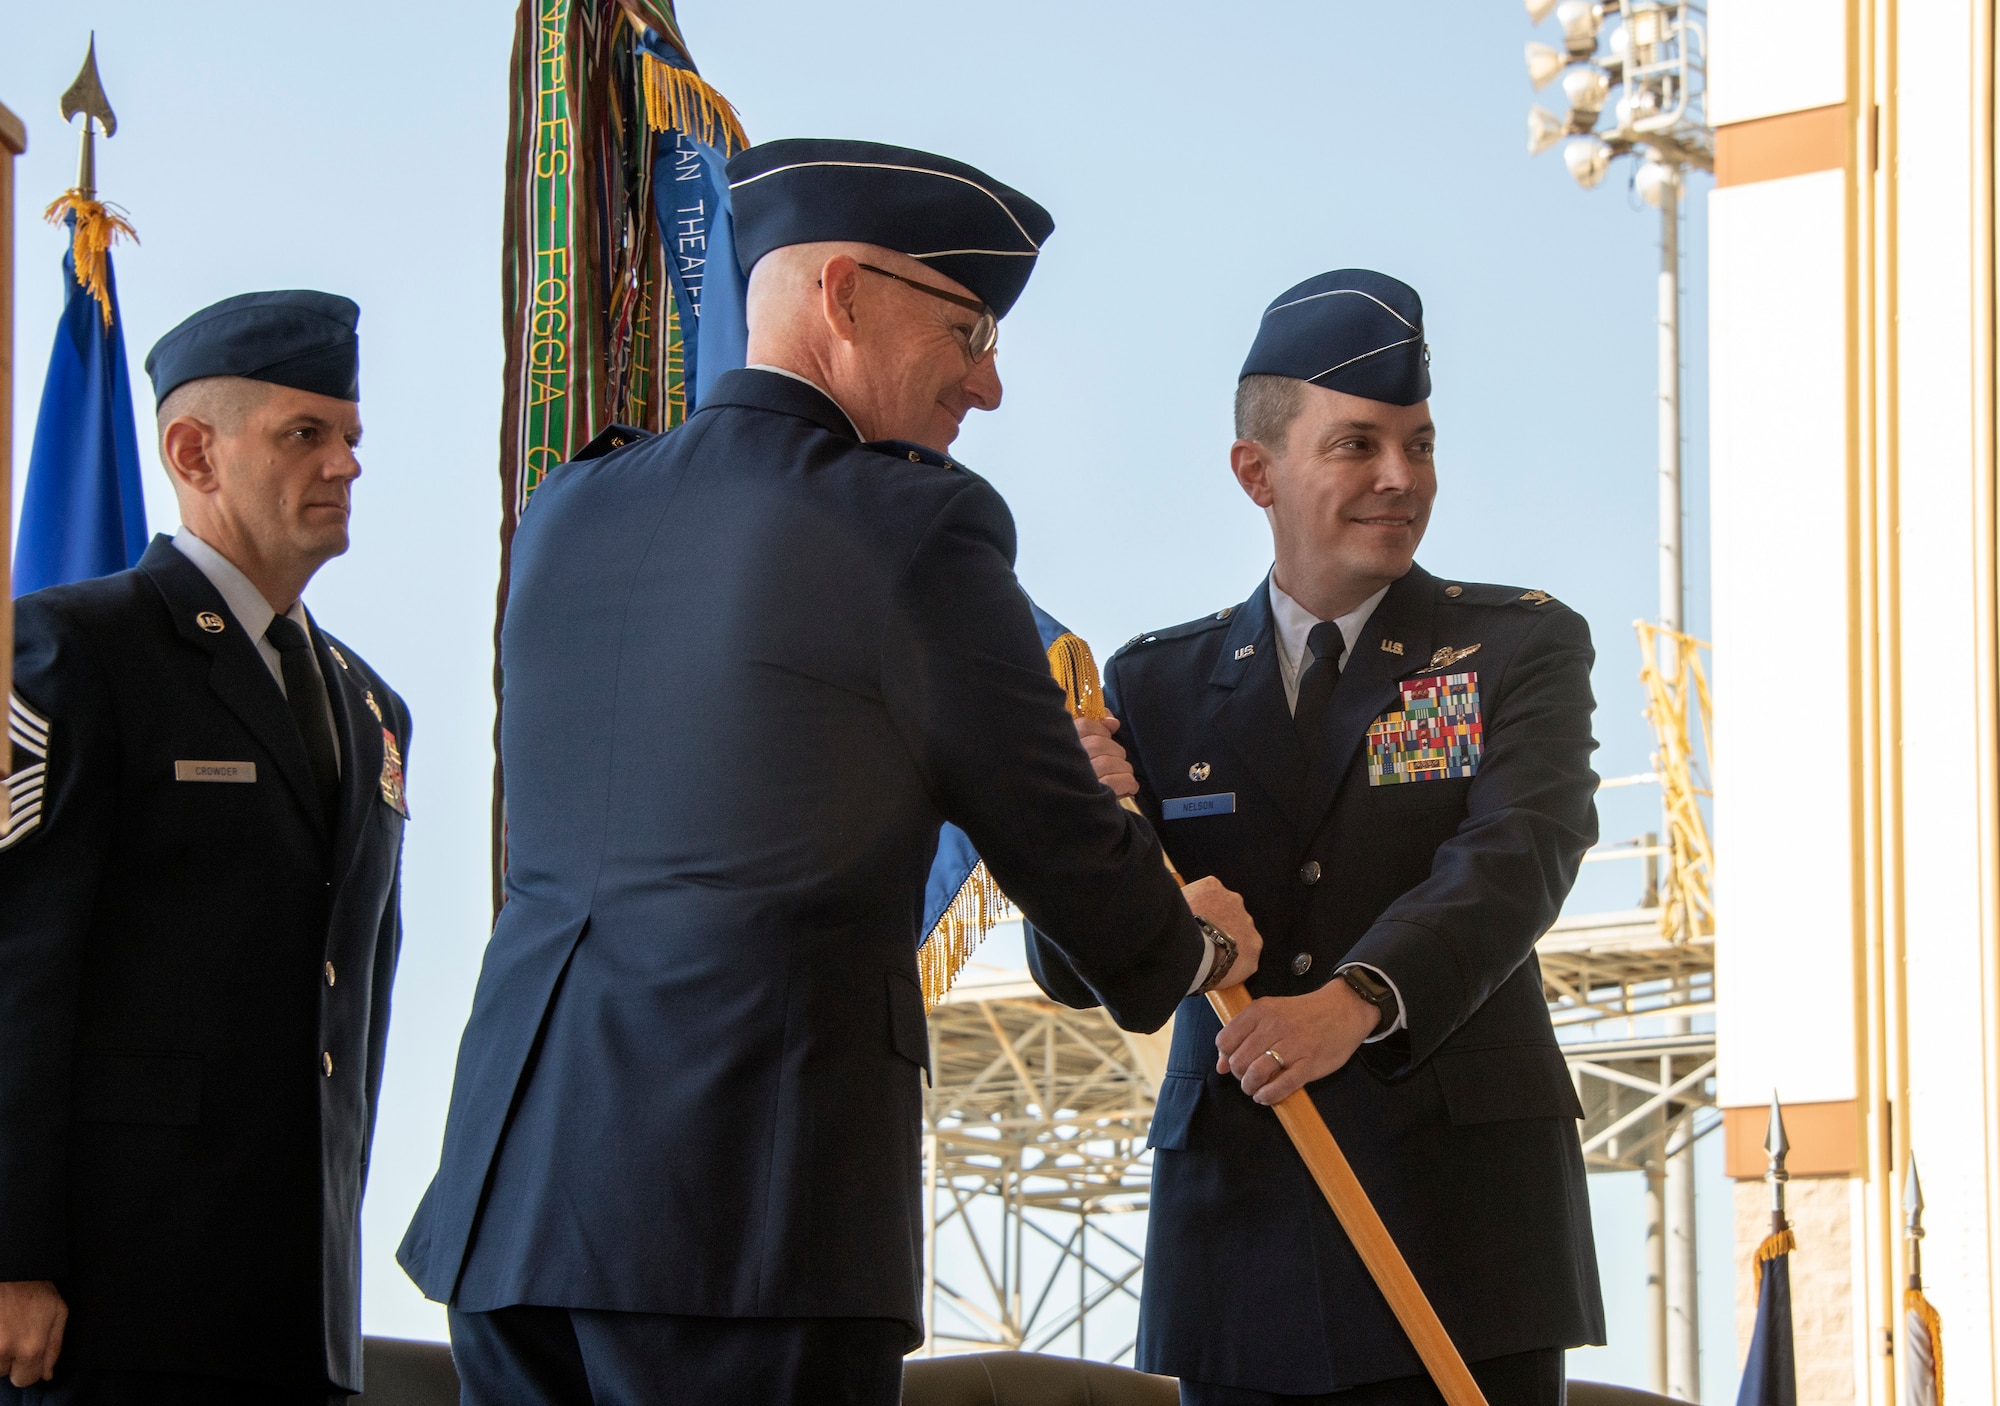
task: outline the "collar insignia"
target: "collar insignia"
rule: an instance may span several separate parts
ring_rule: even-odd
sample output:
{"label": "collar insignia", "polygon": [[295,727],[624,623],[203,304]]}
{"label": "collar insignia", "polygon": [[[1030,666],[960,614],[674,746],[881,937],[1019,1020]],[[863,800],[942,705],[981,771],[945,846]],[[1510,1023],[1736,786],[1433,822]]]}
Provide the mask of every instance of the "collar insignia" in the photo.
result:
{"label": "collar insignia", "polygon": [[1234,652],[1234,659],[1240,660],[1255,654],[1255,644],[1243,646]]}
{"label": "collar insignia", "polygon": [[225,623],[221,616],[211,611],[202,611],[195,616],[195,623],[204,631],[213,634],[219,634],[226,629]]}
{"label": "collar insignia", "polygon": [[1404,655],[1404,646],[1402,642],[1385,638],[1381,642],[1380,647],[1381,651],[1398,656]]}

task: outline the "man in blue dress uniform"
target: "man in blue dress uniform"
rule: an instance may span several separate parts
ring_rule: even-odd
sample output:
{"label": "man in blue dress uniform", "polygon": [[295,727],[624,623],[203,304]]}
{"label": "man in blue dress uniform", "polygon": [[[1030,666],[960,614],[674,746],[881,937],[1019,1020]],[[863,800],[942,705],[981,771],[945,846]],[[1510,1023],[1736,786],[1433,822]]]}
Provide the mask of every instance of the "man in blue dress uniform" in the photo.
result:
{"label": "man in blue dress uniform", "polygon": [[[1413,563],[1436,492],[1427,346],[1416,292],[1381,273],[1345,269],[1305,281],[1270,304],[1239,379],[1232,471],[1271,525],[1276,564],[1244,604],[1136,638],[1108,664],[1108,695],[1141,784],[1140,800],[1184,876],[1215,876],[1242,893],[1270,948],[1249,1008],[1222,1030],[1205,1000],[1184,1003],[1151,1130],[1156,1152],[1139,1354],[1143,1368],[1181,1377],[1183,1401],[1201,1406],[1383,1406],[1441,1399],[1268,1105],[1306,1086],[1493,1406],[1561,1402],[1564,1347],[1604,1340],[1577,1119],[1582,1114],[1553,1034],[1532,945],[1555,919],[1595,833],[1590,639],[1585,621],[1543,592],[1436,578]],[[1074,1005],[1095,1003],[1066,953],[1033,937],[1029,956],[1046,991]]]}
{"label": "man in blue dress uniform", "polygon": [[174,538],[157,537],[133,570],[31,593],[17,601],[11,830],[0,838],[0,1371],[0,1401],[86,1406],[316,1404],[360,1390],[359,1221],[400,936],[399,883],[410,718],[401,700],[355,651],[322,632],[300,600],[316,569],[346,549],[359,420],[357,306],[325,292],[291,291],[236,296],[193,315],[159,341],[146,362],[159,400],[160,446],[184,524]]}
{"label": "man in blue dress uniform", "polygon": [[963,827],[1005,889],[1126,1027],[1157,1029],[1190,991],[1239,980],[1254,966],[1258,938],[1238,899],[1214,882],[1177,892],[1151,827],[1117,805],[1113,786],[1137,787],[1099,728],[1104,781],[1077,737],[1013,570],[1014,524],[999,494],[945,454],[966,412],[999,405],[995,326],[1021,293],[1053,222],[1037,204],[974,168],[923,152],[859,142],[796,140],[750,148],[728,165],[740,258],[748,274],[749,368],[722,377],[683,427],[565,465],[542,482],[516,536],[502,648],[509,849],[506,891],[461,1047],[440,1169],[405,1239],[400,1259],[429,1297],[449,1303],[454,1352],[469,1403],[896,1403],[904,1351],[921,1340],[920,1083],[930,1058],[916,959],[927,874],[944,820]]}

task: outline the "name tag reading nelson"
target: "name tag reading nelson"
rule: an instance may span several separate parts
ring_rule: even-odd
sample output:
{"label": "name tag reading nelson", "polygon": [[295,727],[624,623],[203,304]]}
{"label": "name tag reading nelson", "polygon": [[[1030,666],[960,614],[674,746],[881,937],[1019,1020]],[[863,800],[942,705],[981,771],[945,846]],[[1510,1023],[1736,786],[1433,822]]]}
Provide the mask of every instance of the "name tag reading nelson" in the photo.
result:
{"label": "name tag reading nelson", "polygon": [[181,760],[174,763],[176,782],[254,783],[256,779],[256,764],[249,761],[197,761]]}
{"label": "name tag reading nelson", "polygon": [[1235,792],[1164,799],[1162,803],[1163,820],[1195,818],[1233,813],[1235,809]]}

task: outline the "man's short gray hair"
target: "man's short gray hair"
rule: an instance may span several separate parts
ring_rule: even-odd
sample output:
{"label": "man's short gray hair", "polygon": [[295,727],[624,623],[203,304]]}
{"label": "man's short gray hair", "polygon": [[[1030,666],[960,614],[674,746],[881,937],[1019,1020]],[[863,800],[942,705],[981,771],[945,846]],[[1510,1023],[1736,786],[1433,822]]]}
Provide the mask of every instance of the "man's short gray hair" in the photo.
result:
{"label": "man's short gray hair", "polygon": [[191,380],[174,389],[158,407],[156,421],[157,431],[163,438],[166,427],[177,417],[190,416],[206,423],[225,434],[233,434],[240,430],[249,413],[260,404],[271,388],[267,383],[236,376],[214,376]]}
{"label": "man's short gray hair", "polygon": [[1252,374],[1239,380],[1234,405],[1234,428],[1237,439],[1254,441],[1279,454],[1283,453],[1293,423],[1303,408],[1303,381],[1290,377],[1266,374]]}

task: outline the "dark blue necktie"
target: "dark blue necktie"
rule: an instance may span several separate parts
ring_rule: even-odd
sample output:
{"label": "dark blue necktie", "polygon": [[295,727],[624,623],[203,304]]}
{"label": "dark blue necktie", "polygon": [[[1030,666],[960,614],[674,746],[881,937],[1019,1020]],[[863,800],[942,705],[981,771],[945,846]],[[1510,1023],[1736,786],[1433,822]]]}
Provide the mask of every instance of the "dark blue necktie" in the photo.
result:
{"label": "dark blue necktie", "polygon": [[331,820],[335,813],[338,791],[338,770],[332,737],[328,726],[324,690],[311,660],[311,645],[303,628],[284,615],[274,615],[264,637],[279,651],[287,703],[302,740],[321,799],[324,814]]}
{"label": "dark blue necktie", "polygon": [[1327,621],[1315,624],[1308,637],[1308,650],[1313,658],[1300,678],[1293,715],[1294,726],[1309,759],[1316,756],[1321,746],[1322,722],[1339,677],[1341,655],[1345,652],[1346,642],[1336,622]]}

